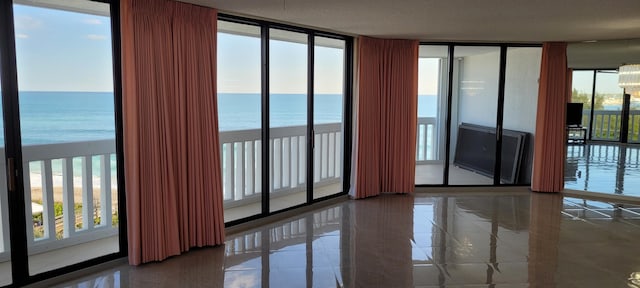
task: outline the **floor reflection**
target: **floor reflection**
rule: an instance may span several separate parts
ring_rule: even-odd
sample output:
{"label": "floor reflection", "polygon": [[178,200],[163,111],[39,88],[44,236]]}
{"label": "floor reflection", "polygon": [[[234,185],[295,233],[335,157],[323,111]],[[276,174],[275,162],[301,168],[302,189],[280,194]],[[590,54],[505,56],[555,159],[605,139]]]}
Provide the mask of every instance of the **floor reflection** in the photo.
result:
{"label": "floor reflection", "polygon": [[569,189],[612,194],[619,194],[633,196],[640,196],[640,154],[640,149],[637,145],[629,146],[613,144],[588,144],[584,145],[567,145],[567,161],[565,165],[565,188]]}
{"label": "floor reflection", "polygon": [[364,200],[348,201],[235,235],[229,235],[224,246],[193,251],[166,261],[134,267],[124,265],[65,284],[60,287],[448,287],[632,287],[640,280],[640,255],[635,244],[640,234],[640,206],[587,200],[578,198],[564,198],[557,194],[527,194],[433,197],[426,195],[387,195]]}

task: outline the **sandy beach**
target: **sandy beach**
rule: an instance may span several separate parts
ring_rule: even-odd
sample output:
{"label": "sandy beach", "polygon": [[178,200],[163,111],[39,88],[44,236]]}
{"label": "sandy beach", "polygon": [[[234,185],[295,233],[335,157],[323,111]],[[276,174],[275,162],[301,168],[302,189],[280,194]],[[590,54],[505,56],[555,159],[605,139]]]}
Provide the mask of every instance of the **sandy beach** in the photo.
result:
{"label": "sandy beach", "polygon": [[[43,196],[42,187],[42,178],[40,173],[30,173],[31,199],[32,202],[42,203]],[[61,175],[53,175],[53,190],[54,202],[63,202],[63,193],[62,188],[63,179]],[[82,181],[82,177],[74,177],[74,203],[82,203],[83,196]],[[93,177],[92,181],[93,195],[94,203],[99,203],[101,196],[100,177]],[[117,208],[117,189],[116,178],[113,176],[111,185],[112,189],[111,188],[112,205],[113,209]]]}

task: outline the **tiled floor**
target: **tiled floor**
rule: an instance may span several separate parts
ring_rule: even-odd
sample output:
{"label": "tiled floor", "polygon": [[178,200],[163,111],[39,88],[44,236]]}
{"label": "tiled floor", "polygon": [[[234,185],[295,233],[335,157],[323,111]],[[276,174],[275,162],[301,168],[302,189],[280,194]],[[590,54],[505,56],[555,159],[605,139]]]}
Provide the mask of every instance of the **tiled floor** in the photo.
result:
{"label": "tiled floor", "polygon": [[124,264],[62,284],[58,287],[636,287],[632,276],[640,274],[640,252],[637,248],[637,240],[640,236],[640,206],[593,201],[576,198],[564,198],[559,194],[517,193],[486,193],[426,194],[418,193],[414,195],[386,195],[363,200],[348,200],[251,230],[228,236],[225,246],[196,250],[162,262],[133,267]]}
{"label": "tiled floor", "polygon": [[[256,215],[260,214],[262,210],[260,199],[259,198],[251,203],[247,203],[243,205],[229,207],[225,207],[224,216],[226,222],[228,222]],[[294,206],[306,203],[306,190],[299,192],[270,198],[270,211],[272,212],[277,211]],[[314,187],[314,199],[332,195],[340,193],[343,189],[342,182],[332,183],[320,185]]]}
{"label": "tiled floor", "polygon": [[[53,249],[49,251],[32,255],[29,256],[29,274],[34,275],[81,262],[102,256],[119,252],[119,247],[118,236],[116,235],[91,241],[83,242],[79,244],[57,249]],[[0,262],[0,287],[11,283],[11,261]]]}
{"label": "tiled floor", "polygon": [[[450,165],[449,169],[449,185],[493,185],[493,179],[484,175],[479,174],[472,171],[461,168],[454,165]],[[435,185],[441,185],[443,182],[443,176],[444,164],[422,164],[416,165],[415,178],[415,184],[418,185],[422,184]]]}
{"label": "tiled floor", "polygon": [[640,145],[624,145],[591,143],[584,145],[567,145],[567,161],[565,165],[565,188],[567,189],[640,197]]}

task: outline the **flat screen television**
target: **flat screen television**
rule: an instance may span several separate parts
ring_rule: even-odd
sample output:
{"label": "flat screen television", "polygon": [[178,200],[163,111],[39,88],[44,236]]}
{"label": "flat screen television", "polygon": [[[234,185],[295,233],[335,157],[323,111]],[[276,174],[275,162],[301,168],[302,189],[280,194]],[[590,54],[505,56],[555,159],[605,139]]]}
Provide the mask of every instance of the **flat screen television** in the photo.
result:
{"label": "flat screen television", "polygon": [[566,114],[566,125],[569,126],[575,127],[579,127],[582,125],[583,103],[567,103]]}

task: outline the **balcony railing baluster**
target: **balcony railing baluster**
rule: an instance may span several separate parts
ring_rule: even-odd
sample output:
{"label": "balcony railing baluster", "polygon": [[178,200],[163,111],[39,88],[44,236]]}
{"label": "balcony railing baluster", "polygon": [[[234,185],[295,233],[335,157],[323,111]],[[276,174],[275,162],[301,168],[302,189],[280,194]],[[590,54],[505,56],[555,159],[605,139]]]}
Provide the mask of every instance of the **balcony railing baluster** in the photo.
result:
{"label": "balcony railing baluster", "polygon": [[[27,234],[29,255],[36,254],[117,235],[118,230],[111,218],[113,211],[111,195],[111,156],[115,154],[115,140],[104,140],[36,145],[24,145],[22,151],[23,165],[24,169],[23,180],[25,199],[25,216],[28,220]],[[74,189],[73,158],[81,158],[83,162],[82,169],[79,177],[83,185],[82,217],[83,229],[76,231],[75,226],[76,222]],[[99,178],[100,196],[100,206],[93,207],[93,170],[91,160],[92,156],[100,156],[100,174]],[[42,199],[42,214],[41,219],[34,223],[35,217],[32,204],[32,192],[39,187],[42,194],[37,196]],[[62,199],[62,214],[57,217],[55,209],[57,205],[54,201]],[[61,165],[59,175],[55,175],[52,162],[59,159]],[[3,217],[6,216],[7,197],[0,197],[0,205],[3,209]],[[42,224],[42,235],[35,237],[34,228]],[[5,250],[0,250],[0,261],[8,260],[8,255]],[[2,233],[2,243],[8,243],[8,233]],[[31,171],[31,163],[38,166],[40,171]],[[100,225],[94,225],[94,217],[100,217]],[[94,208],[100,208],[100,213],[94,215]],[[3,226],[3,232],[8,230]],[[60,178],[54,181],[55,176]]]}

